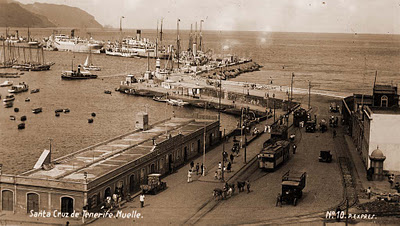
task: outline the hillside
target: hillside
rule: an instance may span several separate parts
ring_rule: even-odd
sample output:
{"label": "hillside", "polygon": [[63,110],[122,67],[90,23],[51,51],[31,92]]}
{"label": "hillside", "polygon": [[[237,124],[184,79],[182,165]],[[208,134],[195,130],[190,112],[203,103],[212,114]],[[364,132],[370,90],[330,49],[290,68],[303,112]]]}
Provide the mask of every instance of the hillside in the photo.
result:
{"label": "hillside", "polygon": [[93,16],[89,14],[85,11],[78,8],[64,5],[49,4],[43,3],[33,3],[35,4],[20,5],[31,12],[45,17],[53,24],[57,27],[63,27],[96,28],[102,28],[102,25],[97,22]]}
{"label": "hillside", "polygon": [[49,21],[46,17],[36,14],[28,10],[23,8],[20,4],[13,2],[8,3],[0,0],[0,27],[54,27],[55,25]]}

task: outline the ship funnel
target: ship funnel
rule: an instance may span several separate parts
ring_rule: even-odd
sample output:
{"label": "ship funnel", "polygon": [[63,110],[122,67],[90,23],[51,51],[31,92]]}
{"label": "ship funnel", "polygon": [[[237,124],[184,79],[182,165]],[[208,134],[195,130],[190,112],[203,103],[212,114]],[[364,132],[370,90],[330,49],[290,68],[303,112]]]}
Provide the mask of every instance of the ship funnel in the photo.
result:
{"label": "ship funnel", "polygon": [[141,39],[141,30],[137,30],[136,35],[136,40],[140,41]]}
{"label": "ship funnel", "polygon": [[157,58],[156,61],[156,72],[159,72],[161,67],[161,63],[159,58]]}
{"label": "ship funnel", "polygon": [[75,29],[72,29],[71,32],[71,36],[70,34],[71,38],[74,38]]}
{"label": "ship funnel", "polygon": [[196,58],[197,54],[197,44],[195,44],[197,43],[193,44],[193,54]]}

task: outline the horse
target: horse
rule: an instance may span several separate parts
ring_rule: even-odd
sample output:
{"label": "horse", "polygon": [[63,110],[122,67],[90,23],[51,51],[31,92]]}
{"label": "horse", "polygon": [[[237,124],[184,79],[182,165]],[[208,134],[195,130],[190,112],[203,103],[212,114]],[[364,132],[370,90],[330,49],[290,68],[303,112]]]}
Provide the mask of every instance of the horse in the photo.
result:
{"label": "horse", "polygon": [[237,187],[239,191],[239,193],[243,191],[244,191],[246,185],[245,182],[241,181],[237,181]]}
{"label": "horse", "polygon": [[223,191],[221,189],[217,188],[215,188],[213,192],[213,196],[215,200],[218,200],[223,199]]}

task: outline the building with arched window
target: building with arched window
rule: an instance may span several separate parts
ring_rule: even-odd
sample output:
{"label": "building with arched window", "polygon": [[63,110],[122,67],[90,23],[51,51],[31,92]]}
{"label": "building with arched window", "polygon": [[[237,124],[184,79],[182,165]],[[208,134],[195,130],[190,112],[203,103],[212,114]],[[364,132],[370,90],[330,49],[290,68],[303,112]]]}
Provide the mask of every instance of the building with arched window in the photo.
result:
{"label": "building with arched window", "polygon": [[400,131],[400,119],[399,96],[397,92],[397,87],[389,85],[375,85],[373,89],[372,95],[368,94],[355,94],[343,100],[342,114],[344,123],[349,126],[349,132],[364,164],[366,169],[371,169],[371,164],[370,157],[373,151],[378,147],[386,158],[383,164],[383,171],[395,171],[400,172],[400,141],[399,137]]}
{"label": "building with arched window", "polygon": [[[75,152],[67,156],[56,159],[48,165],[33,169],[18,175],[8,175],[0,172],[0,212],[31,213],[29,212],[48,211],[52,212],[55,210],[67,213],[80,212],[85,209],[89,211],[97,211],[106,198],[117,195],[124,198],[128,193],[132,194],[140,190],[140,184],[147,182],[147,175],[151,173],[167,174],[171,172],[171,168],[179,166],[190,160],[200,153],[189,150],[192,144],[199,141],[200,148],[207,147],[215,144],[220,139],[219,122],[215,119],[172,118],[156,124],[144,131],[139,129]],[[181,153],[186,150],[184,159]],[[204,143],[203,137],[207,138]]]}

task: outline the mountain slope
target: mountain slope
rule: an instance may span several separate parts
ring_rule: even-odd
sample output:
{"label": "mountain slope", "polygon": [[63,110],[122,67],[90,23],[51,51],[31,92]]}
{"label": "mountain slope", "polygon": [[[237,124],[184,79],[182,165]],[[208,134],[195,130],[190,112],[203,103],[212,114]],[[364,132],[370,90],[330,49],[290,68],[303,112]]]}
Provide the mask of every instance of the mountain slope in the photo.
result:
{"label": "mountain slope", "polygon": [[54,24],[58,27],[76,27],[83,28],[81,27],[88,28],[103,28],[103,26],[96,21],[94,17],[85,11],[78,8],[64,5],[49,4],[43,3],[33,3],[35,4],[20,5],[24,8],[36,14],[42,15],[46,17],[50,22]]}
{"label": "mountain slope", "polygon": [[4,2],[5,1],[0,1],[0,27],[54,27],[55,25],[49,21],[46,17],[36,14],[30,11],[23,8],[20,4],[12,2],[8,3]]}

